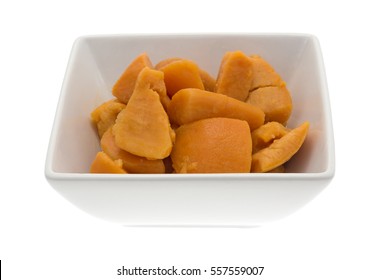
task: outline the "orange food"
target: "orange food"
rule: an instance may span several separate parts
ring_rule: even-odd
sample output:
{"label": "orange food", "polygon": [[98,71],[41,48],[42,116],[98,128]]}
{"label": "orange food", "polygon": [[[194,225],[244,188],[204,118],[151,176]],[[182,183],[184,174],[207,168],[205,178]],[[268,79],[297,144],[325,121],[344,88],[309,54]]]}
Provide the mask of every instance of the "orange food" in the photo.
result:
{"label": "orange food", "polygon": [[169,58],[162,60],[156,64],[154,68],[157,70],[161,70],[164,67],[173,62],[183,60],[182,58],[176,57],[173,57]]}
{"label": "orange food", "polygon": [[144,68],[139,75],[137,80],[135,89],[125,109],[120,112],[113,128],[113,132],[117,146],[126,151],[138,156],[145,157],[149,159],[162,159],[170,155],[173,144],[175,135],[170,125],[169,119],[160,100],[160,96],[157,91],[164,87],[163,73],[159,71],[147,68]]}
{"label": "orange food", "polygon": [[172,122],[180,125],[207,118],[221,117],[225,117],[243,120],[247,121],[252,131],[262,125],[265,117],[263,111],[259,108],[227,96],[226,95],[209,92],[197,89],[183,89],[176,93],[173,97],[168,109],[168,113]]}
{"label": "orange food", "polygon": [[157,63],[154,68],[147,54],[143,53],[131,62],[114,85],[112,92],[117,99],[108,101],[96,108],[91,114],[92,121],[97,126],[102,152],[98,153],[89,170],[95,173],[205,173],[285,172],[285,164],[300,148],[305,140],[309,126],[308,121],[292,130],[285,127],[293,108],[291,95],[281,77],[269,63],[258,55],[248,56],[240,51],[225,52],[221,62],[217,80],[191,60],[175,57],[164,59]]}
{"label": "orange food", "polygon": [[251,85],[253,76],[253,72],[252,59],[247,56],[241,51],[236,51],[234,52],[227,52],[223,58],[219,71],[218,77],[216,83],[216,92],[223,94],[242,101],[245,101],[248,95]]}
{"label": "orange food", "polygon": [[309,128],[309,124],[310,123],[306,122],[298,127],[292,130],[285,135],[279,139],[274,141],[269,147],[263,149],[252,155],[252,161],[251,172],[266,172],[271,170],[285,163],[299,150],[303,143],[306,137]]}
{"label": "orange food", "polygon": [[264,111],[265,115],[265,122],[273,121],[285,124],[289,118],[291,114],[293,106],[292,105],[292,99],[288,90],[285,85],[280,86],[273,86],[260,88],[250,92],[246,102],[250,104],[254,105],[260,108]]}
{"label": "orange food", "polygon": [[117,116],[120,112],[122,110],[125,108],[125,104],[121,103],[117,100],[111,100],[102,104],[95,109],[91,114],[91,116],[92,122],[96,124],[98,132],[99,137],[101,138],[107,129],[114,125]]}
{"label": "orange food", "polygon": [[164,66],[160,69],[164,74],[164,78],[168,96],[171,97],[178,91],[185,88],[193,88],[204,89],[203,83],[199,73],[199,69],[196,64],[189,60],[176,60]]}
{"label": "orange food", "polygon": [[[206,71],[202,69],[198,68],[199,70],[199,74],[203,84],[205,90],[209,91],[213,91],[215,90],[216,80]],[[174,57],[173,58],[169,58],[161,61],[155,66],[155,69],[160,70],[167,65],[171,63],[176,61],[183,60],[182,58]]]}
{"label": "orange food", "polygon": [[261,57],[257,55],[250,56],[252,62],[253,76],[250,87],[250,91],[254,90],[258,88],[272,86],[281,86],[285,84],[281,77],[268,62]]}
{"label": "orange food", "polygon": [[147,88],[148,87],[154,91],[158,93],[161,102],[165,110],[167,110],[168,105],[170,101],[170,99],[167,94],[166,86],[164,81],[164,77],[162,72],[153,70],[153,69],[148,68],[146,69],[142,69],[145,71],[141,71],[135,85],[135,89]]}
{"label": "orange food", "polygon": [[165,166],[163,160],[149,160],[143,157],[137,156],[130,153],[121,149],[117,146],[115,142],[115,138],[112,132],[112,127],[106,131],[101,139],[101,148],[111,159],[116,160],[121,159],[123,167],[128,173],[165,173]]}
{"label": "orange food", "polygon": [[112,90],[112,94],[125,104],[127,104],[134,90],[136,81],[138,76],[142,69],[146,67],[153,68],[153,66],[147,54],[143,53],[137,57],[126,69],[114,85]]}
{"label": "orange food", "polygon": [[171,156],[173,163],[174,170],[178,173],[236,173],[249,172],[251,165],[252,144],[250,133],[250,129],[247,122],[241,120],[226,118],[212,118],[205,119],[181,126],[176,131],[176,141]]}
{"label": "orange food", "polygon": [[288,129],[281,124],[277,122],[270,122],[263,125],[251,133],[252,138],[253,152],[254,153],[262,149],[267,147],[277,139],[281,138],[282,137],[286,134],[288,133],[289,129]]}
{"label": "orange food", "polygon": [[285,172],[285,168],[284,165],[281,165],[273,169],[266,172],[267,173],[283,173]]}
{"label": "orange food", "polygon": [[113,161],[108,155],[103,152],[98,152],[90,168],[90,173],[110,173],[121,174],[125,174],[126,172],[122,167],[122,161],[120,160]]}
{"label": "orange food", "polygon": [[206,91],[214,92],[215,90],[216,84],[216,80],[207,72],[205,70],[199,69],[199,73],[203,84]]}

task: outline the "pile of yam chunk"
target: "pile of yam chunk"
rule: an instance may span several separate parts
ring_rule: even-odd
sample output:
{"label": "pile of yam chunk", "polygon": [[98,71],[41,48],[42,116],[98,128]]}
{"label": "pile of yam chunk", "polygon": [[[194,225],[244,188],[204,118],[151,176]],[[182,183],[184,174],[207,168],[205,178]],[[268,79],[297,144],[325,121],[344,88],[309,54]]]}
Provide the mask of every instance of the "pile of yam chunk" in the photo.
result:
{"label": "pile of yam chunk", "polygon": [[292,99],[284,81],[271,65],[259,55],[247,55],[241,51],[230,51],[223,56],[216,79],[191,60],[180,58],[170,58],[160,61],[154,66],[146,53],[142,53],[132,61],[113,86],[112,91],[114,98],[102,104],[93,110],[90,116],[100,138],[101,151],[97,153],[90,167],[90,173],[135,173],[139,174],[176,173],[242,173],[285,172],[285,165],[301,147],[308,133],[309,125],[307,121],[294,128],[286,127],[287,122],[292,112]]}

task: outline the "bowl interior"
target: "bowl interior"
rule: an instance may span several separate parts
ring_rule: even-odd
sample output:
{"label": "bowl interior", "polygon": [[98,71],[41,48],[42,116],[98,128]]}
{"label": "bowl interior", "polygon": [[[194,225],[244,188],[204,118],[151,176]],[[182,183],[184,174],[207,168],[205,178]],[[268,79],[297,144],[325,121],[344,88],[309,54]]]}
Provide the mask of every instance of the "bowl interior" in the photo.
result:
{"label": "bowl interior", "polygon": [[133,59],[142,52],[147,52],[154,64],[165,58],[174,57],[181,57],[194,60],[216,78],[222,56],[226,51],[241,50],[248,54],[259,54],[272,64],[286,82],[292,94],[294,109],[287,126],[294,127],[307,120],[311,123],[309,134],[304,145],[287,166],[287,171],[297,173],[315,173],[326,172],[331,166],[333,144],[330,109],[324,70],[318,43],[314,36],[302,35],[219,35],[170,35],[138,36],[93,36],[79,38],[74,44],[60,98],[48,155],[48,165],[52,172],[63,173],[88,173],[89,167],[95,155],[100,149],[98,136],[90,120],[91,111],[103,102],[112,98],[111,89],[116,80]]}

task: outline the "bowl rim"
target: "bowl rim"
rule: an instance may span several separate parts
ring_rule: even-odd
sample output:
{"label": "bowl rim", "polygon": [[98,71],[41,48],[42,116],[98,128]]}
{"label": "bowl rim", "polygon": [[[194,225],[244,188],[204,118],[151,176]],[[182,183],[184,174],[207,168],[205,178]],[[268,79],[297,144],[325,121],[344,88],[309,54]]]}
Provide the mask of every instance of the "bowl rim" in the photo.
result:
{"label": "bowl rim", "polygon": [[112,181],[161,181],[196,180],[216,181],[223,180],[233,181],[246,180],[252,181],[261,180],[291,181],[292,180],[321,180],[332,179],[335,173],[333,167],[323,172],[313,173],[232,173],[188,174],[104,174],[82,173],[70,173],[56,172],[52,170],[46,165],[45,172],[45,178],[52,180],[76,180],[85,181],[89,180]]}
{"label": "bowl rim", "polygon": [[314,39],[318,40],[316,35],[311,33],[301,32],[157,32],[159,33],[143,32],[136,33],[128,32],[130,33],[96,34],[87,34],[78,36],[74,41],[74,44],[77,40],[88,39],[105,39],[116,38],[133,37],[138,38],[151,37],[155,38],[162,37],[222,37],[220,36],[227,37],[302,37],[307,38]]}

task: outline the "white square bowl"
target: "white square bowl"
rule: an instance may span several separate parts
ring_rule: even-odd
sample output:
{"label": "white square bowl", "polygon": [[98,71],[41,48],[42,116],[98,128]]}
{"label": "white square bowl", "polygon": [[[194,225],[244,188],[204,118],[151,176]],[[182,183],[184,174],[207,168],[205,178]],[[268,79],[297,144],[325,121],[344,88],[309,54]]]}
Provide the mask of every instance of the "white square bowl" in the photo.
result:
{"label": "white square bowl", "polygon": [[[57,110],[46,160],[45,175],[52,187],[76,206],[94,216],[125,225],[242,226],[258,225],[285,217],[297,210],[311,200],[326,187],[333,177],[335,168],[333,131],[327,85],[319,42],[314,36],[305,34],[204,34],[168,35],[134,35],[88,36],[78,38],[74,44],[68,65]],[[112,98],[111,88],[128,64],[140,53],[147,52],[153,63],[169,57],[181,57],[194,60],[204,69],[216,76],[223,53],[234,50],[240,50],[248,54],[258,54],[268,60],[286,82],[292,94],[294,110],[287,126],[294,127],[306,120],[310,122],[309,134],[303,146],[287,166],[287,173],[281,174],[178,174],[140,175],[92,174],[88,173],[89,167],[100,147],[97,134],[90,122],[90,112],[103,102]]]}

